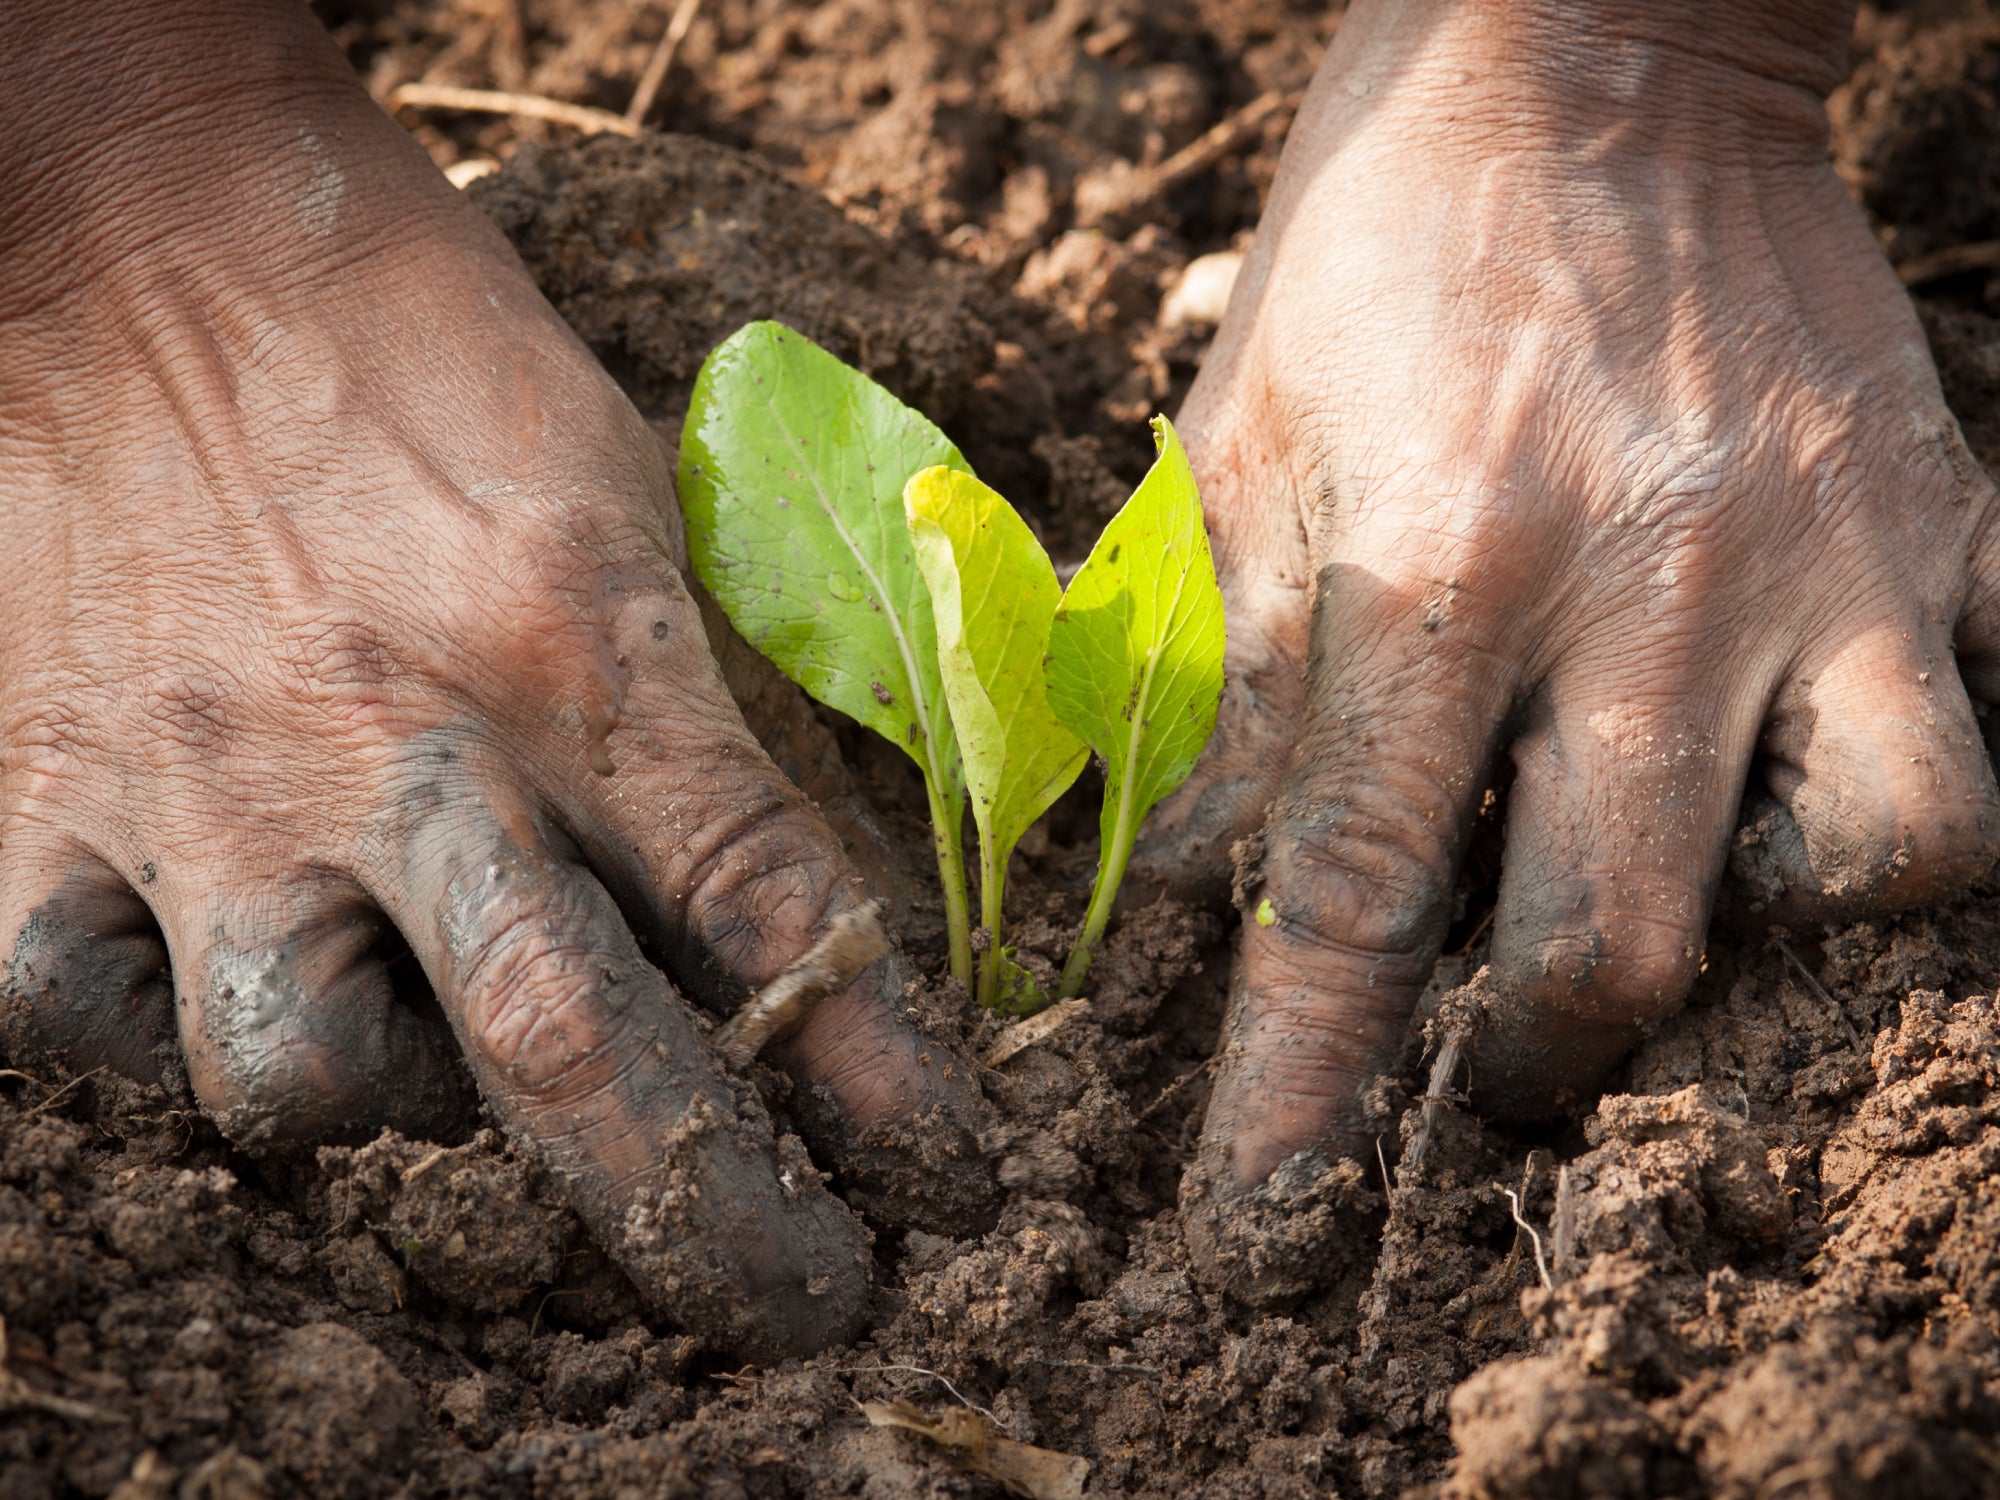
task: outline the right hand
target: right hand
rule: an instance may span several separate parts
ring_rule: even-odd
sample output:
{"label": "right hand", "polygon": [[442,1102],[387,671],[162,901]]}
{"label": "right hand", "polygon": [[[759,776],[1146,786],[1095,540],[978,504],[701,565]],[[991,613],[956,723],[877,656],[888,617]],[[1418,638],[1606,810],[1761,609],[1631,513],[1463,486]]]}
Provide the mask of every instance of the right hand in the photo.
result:
{"label": "right hand", "polygon": [[1989,867],[2000,835],[2000,800],[1971,700],[2000,698],[2000,575],[1993,488],[1964,448],[1908,300],[1826,157],[1822,97],[1843,67],[1849,16],[1836,4],[1804,29],[1772,7],[1634,0],[1482,7],[1437,2],[1352,8],[1294,129],[1265,222],[1181,423],[1206,499],[1230,611],[1231,681],[1216,742],[1190,785],[1158,813],[1143,860],[1158,878],[1225,867],[1230,843],[1262,826],[1261,848],[1242,873],[1247,908],[1225,1059],[1182,1206],[1198,1251],[1222,1280],[1253,1296],[1282,1296],[1311,1284],[1323,1245],[1268,1233],[1340,1154],[1374,1167],[1374,1080],[1392,1069],[1447,926],[1465,835],[1503,751],[1516,763],[1491,953],[1495,1005],[1469,1069],[1478,1109],[1520,1119],[1584,1098],[1648,1025],[1679,1007],[1695,976],[1747,785],[1764,841],[1755,852],[1770,918],[1809,923],[1937,899]]}

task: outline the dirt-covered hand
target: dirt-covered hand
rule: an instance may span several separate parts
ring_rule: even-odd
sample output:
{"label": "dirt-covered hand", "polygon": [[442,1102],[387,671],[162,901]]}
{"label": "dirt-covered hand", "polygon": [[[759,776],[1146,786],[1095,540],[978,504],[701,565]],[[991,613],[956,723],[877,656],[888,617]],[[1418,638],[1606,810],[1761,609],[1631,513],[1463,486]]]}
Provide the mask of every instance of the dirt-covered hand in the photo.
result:
{"label": "dirt-covered hand", "polygon": [[1645,1026],[1681,1004],[1697,972],[1720,881],[1734,864],[1742,903],[1793,924],[1910,905],[1951,891],[1987,868],[1996,850],[1996,785],[1973,702],[2000,696],[2000,561],[1992,550],[1993,494],[1944,405],[1914,312],[1827,158],[1823,94],[1841,76],[1850,16],[1842,4],[1426,4],[1354,6],[1292,132],[1266,221],[1182,421],[1210,514],[1230,612],[1231,680],[1218,739],[1192,785],[1156,815],[1151,870],[1226,869],[1231,843],[1257,830],[1237,871],[1245,918],[1226,1056],[1186,1195],[1191,1233],[1230,1280],[1278,1290],[1304,1272],[1233,1242],[1265,1195],[1297,1196],[1323,1155],[1374,1158],[1380,1091],[1446,930],[1467,830],[1505,752],[1514,763],[1491,956],[1496,1005],[1470,1065],[1475,1103],[1496,1115],[1537,1115],[1591,1088]]}
{"label": "dirt-covered hand", "polygon": [[[856,1327],[869,1286],[868,1234],[708,1050],[680,990],[720,1007],[780,974],[861,894],[828,826],[767,760],[721,685],[676,562],[684,554],[665,455],[637,413],[535,290],[507,245],[372,103],[302,7],[246,0],[190,7],[11,5],[0,20],[0,327],[0,504],[10,548],[0,581],[0,929],[7,1050],[158,1077],[183,1061],[195,1093],[235,1142],[260,1150],[393,1125],[413,1134],[447,1127],[461,1102],[448,1022],[491,1110],[537,1147],[595,1229],[661,1309],[741,1353],[764,1357],[817,1346]],[[928,1182],[886,1142],[927,1111],[926,1158],[980,1172],[967,1125],[977,1097],[896,1017],[897,977],[878,964],[777,1050],[823,1129],[813,1145],[886,1201],[947,1212],[994,1190]]]}

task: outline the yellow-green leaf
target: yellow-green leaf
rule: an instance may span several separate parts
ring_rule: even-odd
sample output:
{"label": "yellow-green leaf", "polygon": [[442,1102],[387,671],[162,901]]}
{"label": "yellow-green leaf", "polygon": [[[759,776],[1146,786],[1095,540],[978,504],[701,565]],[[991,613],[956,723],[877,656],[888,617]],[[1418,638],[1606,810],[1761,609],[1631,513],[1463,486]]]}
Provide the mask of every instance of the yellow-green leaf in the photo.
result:
{"label": "yellow-green leaf", "polygon": [[1225,636],[1223,605],[1193,474],[1172,425],[1163,416],[1153,422],[1158,456],[1152,468],[1103,533],[1065,592],[1052,626],[1045,666],[1048,702],[1054,714],[1104,759],[1107,786],[1100,820],[1102,848],[1099,876],[1082,936],[1065,970],[1062,993],[1073,995],[1107,918],[1141,821],[1149,810],[1189,776],[1213,730],[1222,689]]}
{"label": "yellow-green leaf", "polygon": [[910,534],[932,600],[943,680],[982,849],[982,907],[994,940],[981,976],[981,999],[992,1004],[999,938],[1001,893],[1007,857],[1023,832],[1073,783],[1088,752],[1049,708],[1042,667],[1052,618],[1062,593],[1048,557],[1027,526],[1001,496],[964,471],[934,466],[913,476],[903,492]]}

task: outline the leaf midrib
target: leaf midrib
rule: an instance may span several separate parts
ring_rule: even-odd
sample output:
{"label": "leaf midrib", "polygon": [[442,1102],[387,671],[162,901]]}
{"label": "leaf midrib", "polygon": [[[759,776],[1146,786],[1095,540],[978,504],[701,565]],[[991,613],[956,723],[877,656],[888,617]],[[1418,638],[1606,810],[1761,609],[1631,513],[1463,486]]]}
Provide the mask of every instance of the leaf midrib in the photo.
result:
{"label": "leaf midrib", "polygon": [[[920,731],[924,739],[926,767],[942,793],[950,786],[939,766],[928,698],[893,598],[875,569],[841,519],[820,482],[815,463],[807,462],[802,465],[820,508],[871,585],[877,598],[884,602],[883,615],[895,641],[915,703]],[[795,437],[779,411],[772,395],[763,396],[765,406],[785,442],[803,447],[803,441]]]}

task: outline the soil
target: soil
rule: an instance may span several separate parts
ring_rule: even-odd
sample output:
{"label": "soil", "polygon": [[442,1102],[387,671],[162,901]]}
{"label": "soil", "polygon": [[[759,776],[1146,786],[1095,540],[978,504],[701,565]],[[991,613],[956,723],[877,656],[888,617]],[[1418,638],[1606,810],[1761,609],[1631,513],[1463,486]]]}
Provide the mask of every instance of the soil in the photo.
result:
{"label": "soil", "polygon": [[[449,1144],[385,1138],[277,1166],[240,1156],[178,1095],[99,1074],[73,1080],[0,1073],[0,1496],[169,1497],[999,1495],[939,1447],[864,1419],[858,1401],[975,1411],[995,1435],[1087,1458],[1090,1495],[1834,1497],[2000,1495],[2000,884],[1901,919],[1752,939],[1716,934],[1691,1005],[1647,1040],[1591,1112],[1533,1135],[1491,1128],[1449,1102],[1403,1115],[1404,1164],[1390,1205],[1371,1163],[1344,1182],[1342,1212],[1364,1214],[1328,1283],[1274,1314],[1228,1305],[1191,1276],[1175,1214],[1177,1181],[1201,1122],[1228,961],[1226,914],[1159,905],[1113,929],[1091,1009],[979,1076],[1006,1124],[989,1142],[1010,1202],[990,1233],[878,1238],[879,1288],[863,1342],[770,1369],[733,1368],[640,1306],[528,1158],[490,1131]],[[473,188],[560,308],[670,439],[705,351],[747,317],[782,317],[930,411],[1066,556],[1076,556],[1150,457],[1142,417],[1176,403],[1202,352],[1207,324],[1160,313],[1193,258],[1242,244],[1274,168],[1284,111],[1259,120],[1234,150],[1128,210],[1130,184],[1234,110],[1303,85],[1337,17],[1280,0],[709,3],[689,30],[654,120],[675,135],[564,145],[556,129],[468,115],[412,120],[439,161],[505,156],[506,171]],[[1980,458],[2000,470],[2000,274],[1936,255],[2000,235],[2000,9],[1929,3],[1863,9],[1851,78],[1833,102],[1837,160],[1916,288],[1950,397]],[[322,8],[378,95],[404,80],[528,88],[621,110],[664,19],[638,0],[386,0]],[[732,673],[773,751],[877,870],[904,943],[935,970],[941,924],[922,872],[921,802],[904,767],[721,640]],[[1029,841],[1012,880],[1030,957],[1077,919],[1093,854],[1086,790]],[[1439,1036],[1472,1015],[1489,864],[1474,861],[1463,940],[1431,988]],[[917,985],[911,1004],[938,1037],[978,1056],[994,1033],[950,989]],[[1405,1073],[1418,1096],[1426,1043],[1413,1031]]]}

